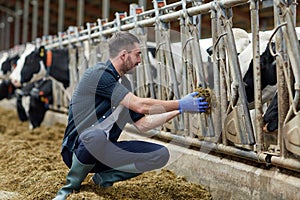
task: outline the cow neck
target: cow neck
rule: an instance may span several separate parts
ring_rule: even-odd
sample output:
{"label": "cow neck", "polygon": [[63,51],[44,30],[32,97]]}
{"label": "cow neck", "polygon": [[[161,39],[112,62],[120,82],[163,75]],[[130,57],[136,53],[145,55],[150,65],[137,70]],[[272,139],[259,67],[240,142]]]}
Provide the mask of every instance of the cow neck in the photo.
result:
{"label": "cow neck", "polygon": [[49,76],[50,70],[50,68],[52,64],[52,60],[53,56],[52,55],[52,51],[50,50],[47,51],[46,62],[46,66],[47,76]]}

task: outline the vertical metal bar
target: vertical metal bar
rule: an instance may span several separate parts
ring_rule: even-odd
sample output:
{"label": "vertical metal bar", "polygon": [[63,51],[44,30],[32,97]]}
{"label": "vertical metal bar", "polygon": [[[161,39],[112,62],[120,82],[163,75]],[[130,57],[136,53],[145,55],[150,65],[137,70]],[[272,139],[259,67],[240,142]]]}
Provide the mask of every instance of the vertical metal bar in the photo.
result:
{"label": "vertical metal bar", "polygon": [[107,18],[108,20],[110,13],[110,1],[108,0],[102,0],[102,19],[106,19]]}
{"label": "vertical metal bar", "polygon": [[250,4],[251,20],[252,39],[253,55],[253,64],[254,84],[255,92],[254,90],[255,110],[255,123],[254,128],[256,135],[256,144],[257,152],[260,152],[264,150],[264,141],[262,128],[263,124],[262,117],[262,95],[261,88],[260,57],[259,36],[259,2],[256,0],[251,0]]}
{"label": "vertical metal bar", "polygon": [[49,35],[49,8],[50,0],[44,0],[44,6],[43,15],[44,13],[43,20],[43,35],[45,36]]}
{"label": "vertical metal bar", "polygon": [[[278,91],[278,139],[277,143],[280,149],[280,155],[284,157],[286,156],[287,152],[284,143],[284,137],[282,132],[283,124],[285,118],[285,114],[283,113],[287,113],[288,108],[287,107],[283,102],[288,102],[288,96],[286,90],[286,85],[283,71],[283,67],[280,61],[280,59],[277,55],[276,60],[277,81]],[[282,47],[283,41],[283,37],[282,30],[278,30],[278,32],[276,35],[276,52],[282,54],[283,52],[283,45]],[[274,3],[274,24],[276,28],[280,23],[279,14],[280,16],[280,10],[278,6]]]}
{"label": "vertical metal bar", "polygon": [[5,49],[9,49],[10,47],[10,35],[11,23],[9,22],[12,22],[12,18],[7,14],[6,13],[5,22],[5,32],[6,30],[5,37]]}
{"label": "vertical metal bar", "polygon": [[[201,33],[202,25],[201,27],[202,23],[202,14],[200,14],[196,16],[197,22],[198,20],[197,25],[198,33],[198,37],[200,40],[202,36]],[[197,4],[198,5],[199,5],[203,4],[202,0],[196,0]]]}
{"label": "vertical metal bar", "polygon": [[32,25],[32,34],[31,38],[33,42],[37,36],[37,28],[38,22],[37,24],[38,20],[38,0],[34,0],[31,2],[33,6]]}
{"label": "vertical metal bar", "polygon": [[65,5],[64,0],[59,0],[58,11],[58,24],[57,31],[59,32],[63,32],[64,26],[64,7]]}
{"label": "vertical metal bar", "polygon": [[20,1],[17,1],[15,7],[15,15],[14,30],[14,45],[18,45],[20,42],[20,16],[22,12],[21,9],[21,5]]}
{"label": "vertical metal bar", "polygon": [[[222,104],[225,108],[226,106],[226,102],[224,105],[221,101],[220,88],[220,73],[219,64],[218,60],[214,59],[212,60],[213,64],[213,68],[214,84],[214,90],[216,98],[216,102],[220,102],[216,107],[214,112],[212,112],[212,116],[214,124],[214,128],[216,137],[216,140],[220,142],[222,138],[220,138],[220,134],[222,133],[222,126],[224,119],[224,114],[222,117],[221,112],[221,106]],[[211,28],[212,38],[212,42],[213,46],[216,42],[218,37],[217,30],[218,32],[217,26],[218,28],[217,21],[217,14],[216,10],[213,9],[211,12]],[[226,142],[226,138],[224,133],[223,136],[223,144],[226,145],[225,140]],[[214,52],[212,53],[216,53],[218,52]],[[215,58],[217,57],[216,55]],[[225,99],[227,98],[222,98]]]}
{"label": "vertical metal bar", "polygon": [[144,10],[148,9],[147,8],[147,1],[145,0],[138,0],[138,4],[139,6],[143,6]]}
{"label": "vertical metal bar", "polygon": [[4,43],[5,39],[4,37],[5,33],[4,35],[5,28],[5,25],[3,21],[3,15],[0,19],[0,50],[3,50],[4,48]]}
{"label": "vertical metal bar", "polygon": [[22,39],[22,43],[25,44],[28,40],[28,24],[29,8],[29,0],[25,0],[24,3],[23,20],[23,24]]}
{"label": "vertical metal bar", "polygon": [[78,0],[77,3],[77,26],[79,27],[83,25],[84,17],[84,0]]}

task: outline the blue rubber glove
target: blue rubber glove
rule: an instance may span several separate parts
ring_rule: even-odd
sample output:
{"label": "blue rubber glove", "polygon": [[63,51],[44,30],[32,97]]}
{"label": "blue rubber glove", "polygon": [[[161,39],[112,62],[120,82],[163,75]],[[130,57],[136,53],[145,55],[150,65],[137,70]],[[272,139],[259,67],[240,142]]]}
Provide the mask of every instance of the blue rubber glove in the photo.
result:
{"label": "blue rubber glove", "polygon": [[202,113],[205,112],[208,107],[208,102],[204,101],[205,97],[199,97],[195,98],[196,95],[198,95],[198,92],[194,92],[185,96],[179,100],[179,108],[180,113],[185,112],[198,112]]}

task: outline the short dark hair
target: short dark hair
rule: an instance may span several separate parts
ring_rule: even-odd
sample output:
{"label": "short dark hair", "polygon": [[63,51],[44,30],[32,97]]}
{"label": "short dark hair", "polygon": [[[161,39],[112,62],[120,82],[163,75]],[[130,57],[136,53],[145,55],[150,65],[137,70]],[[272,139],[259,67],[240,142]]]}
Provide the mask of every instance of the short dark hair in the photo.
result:
{"label": "short dark hair", "polygon": [[140,43],[139,39],[134,35],[130,33],[125,31],[120,31],[122,32],[117,32],[110,38],[109,43],[109,53],[111,58],[115,58],[119,53],[121,51],[125,49],[125,50],[130,51],[134,48],[134,43]]}

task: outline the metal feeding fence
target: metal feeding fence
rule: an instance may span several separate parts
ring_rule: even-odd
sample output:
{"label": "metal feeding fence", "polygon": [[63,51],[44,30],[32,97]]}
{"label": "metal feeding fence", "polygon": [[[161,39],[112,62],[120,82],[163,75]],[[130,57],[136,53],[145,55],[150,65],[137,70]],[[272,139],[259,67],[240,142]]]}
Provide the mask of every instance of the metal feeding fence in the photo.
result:
{"label": "metal feeding fence", "polygon": [[[170,4],[160,0],[153,0],[154,9],[145,11],[136,4],[130,4],[130,14],[124,13],[116,13],[116,19],[110,22],[100,19],[95,23],[87,23],[87,28],[81,30],[76,27],[69,27],[68,31],[54,36],[46,36],[35,41],[36,45],[44,45],[46,49],[61,48],[69,48],[70,56],[70,65],[71,89],[67,91],[68,95],[63,94],[62,87],[55,87],[55,110],[67,109],[70,95],[84,70],[99,61],[104,61],[108,58],[107,41],[112,34],[119,31],[129,31],[137,35],[141,42],[142,50],[142,62],[133,75],[128,75],[135,93],[139,96],[155,98],[167,100],[178,99],[201,86],[209,95],[211,106],[210,112],[199,114],[182,114],[161,128],[145,134],[190,146],[200,147],[207,150],[231,155],[270,165],[286,168],[291,170],[300,171],[300,117],[299,113],[300,87],[300,49],[296,29],[296,1],[288,0],[273,0],[274,16],[274,25],[268,47],[272,56],[276,61],[278,104],[278,129],[272,134],[263,132],[263,121],[264,107],[269,105],[262,100],[262,91],[261,80],[269,77],[261,77],[259,5],[260,1],[254,0],[216,0],[205,4],[194,1],[183,0]],[[250,42],[252,56],[254,89],[254,105],[252,110],[247,100],[241,68],[244,63],[240,63],[232,22],[234,16],[233,7],[245,4],[249,5],[250,12],[251,36]],[[200,15],[210,15],[211,21],[211,37],[213,53],[211,57],[205,57],[199,34],[201,25]],[[175,22],[179,23],[180,27],[178,34],[180,42],[172,42],[174,32],[171,25]],[[276,47],[274,52],[271,47],[271,41],[275,41]],[[155,40],[150,43],[149,38],[155,34]],[[134,127],[128,126],[127,130],[134,131]],[[68,98],[64,104],[62,98]],[[256,115],[249,115],[253,110]],[[276,139],[270,142],[270,138]]]}

